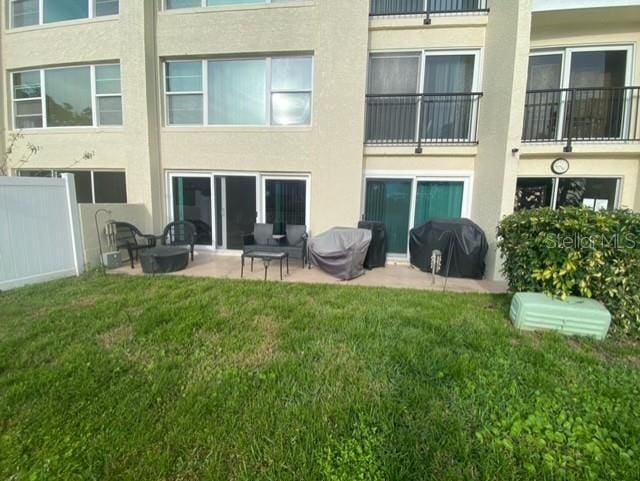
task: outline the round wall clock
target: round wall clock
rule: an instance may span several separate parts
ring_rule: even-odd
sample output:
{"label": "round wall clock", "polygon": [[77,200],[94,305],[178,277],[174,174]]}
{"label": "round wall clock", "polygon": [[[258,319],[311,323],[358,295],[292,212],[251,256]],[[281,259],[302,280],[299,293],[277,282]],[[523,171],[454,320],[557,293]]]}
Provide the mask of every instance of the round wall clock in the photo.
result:
{"label": "round wall clock", "polygon": [[568,160],[564,158],[559,158],[555,160],[552,162],[551,167],[552,172],[558,175],[562,175],[568,172],[569,168],[570,168],[570,164]]}

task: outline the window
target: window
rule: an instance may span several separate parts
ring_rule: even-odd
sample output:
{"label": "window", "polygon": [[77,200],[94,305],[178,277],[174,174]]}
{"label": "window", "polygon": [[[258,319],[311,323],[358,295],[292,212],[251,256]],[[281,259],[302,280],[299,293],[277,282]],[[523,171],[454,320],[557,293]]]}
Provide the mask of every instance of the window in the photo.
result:
{"label": "window", "polygon": [[273,224],[296,225],[306,225],[307,221],[306,216],[306,180],[278,179],[265,179],[265,219],[267,223]]}
{"label": "window", "polygon": [[126,180],[124,172],[93,171],[94,193],[94,203],[127,203],[126,184]]}
{"label": "window", "polygon": [[41,79],[41,75],[40,71],[31,71],[27,72],[13,73],[14,124],[15,129],[35,128],[39,128],[43,127],[43,120]]}
{"label": "window", "polygon": [[198,61],[167,61],[165,65],[167,126],[193,125],[262,126],[268,125],[277,126],[307,125],[311,124],[312,98],[312,57],[308,56],[234,59],[217,59]]}
{"label": "window", "polygon": [[97,122],[99,126],[121,126],[123,122],[122,115],[121,78],[120,64],[114,64],[112,65],[101,65],[95,67],[95,86],[96,94]]}
{"label": "window", "polygon": [[122,100],[119,64],[55,68],[12,73],[13,87],[14,129],[28,129],[50,127],[122,126]]}
{"label": "window", "polygon": [[225,6],[254,4],[269,4],[287,2],[292,0],[165,0],[165,9],[169,10],[173,9],[206,7],[211,6]]}
{"label": "window", "polygon": [[633,90],[624,88],[630,84],[632,49],[628,45],[607,47],[575,47],[558,50],[533,52],[530,56],[523,136],[524,141],[559,141],[570,138],[577,140],[614,140],[624,138],[630,131]]}
{"label": "window", "polygon": [[119,12],[119,0],[11,0],[11,27],[16,28],[65,21],[91,18],[112,15],[117,15]]}
{"label": "window", "polygon": [[126,182],[126,177],[125,172],[119,171],[66,170],[47,170],[21,169],[17,172],[19,176],[27,177],[57,177],[65,173],[73,174],[76,191],[76,198],[78,203],[127,203]]}
{"label": "window", "polygon": [[617,199],[620,181],[616,178],[518,178],[515,203],[515,211],[526,209],[549,207],[553,208],[574,207],[582,207],[594,210],[609,210],[617,208]]}
{"label": "window", "polygon": [[216,125],[262,125],[266,123],[266,59],[258,60],[232,60],[212,61],[208,62],[208,78],[209,94],[208,103],[209,123]]}
{"label": "window", "polygon": [[476,120],[480,96],[477,92],[478,52],[424,52],[376,53],[370,55],[368,80],[366,142],[371,143],[409,143],[418,141],[418,135],[423,142],[475,142]]}

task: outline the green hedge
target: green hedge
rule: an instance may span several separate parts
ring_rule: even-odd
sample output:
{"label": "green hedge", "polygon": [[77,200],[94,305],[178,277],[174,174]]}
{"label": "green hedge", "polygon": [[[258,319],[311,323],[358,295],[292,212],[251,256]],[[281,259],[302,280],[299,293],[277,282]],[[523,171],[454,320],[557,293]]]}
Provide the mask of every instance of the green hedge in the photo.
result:
{"label": "green hedge", "polygon": [[615,328],[629,334],[640,336],[640,215],[627,210],[593,212],[587,209],[572,208],[559,210],[537,209],[518,212],[503,219],[498,228],[499,246],[504,261],[503,270],[512,290],[542,292],[561,298],[573,295],[597,299],[607,306],[613,315]]}

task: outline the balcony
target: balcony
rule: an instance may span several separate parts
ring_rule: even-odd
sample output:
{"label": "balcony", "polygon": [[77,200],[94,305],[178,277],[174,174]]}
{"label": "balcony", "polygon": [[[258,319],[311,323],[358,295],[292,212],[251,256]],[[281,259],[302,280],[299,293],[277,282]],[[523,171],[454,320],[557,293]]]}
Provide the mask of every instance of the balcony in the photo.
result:
{"label": "balcony", "polygon": [[370,17],[391,16],[425,16],[424,24],[431,24],[431,15],[451,15],[480,14],[489,12],[487,0],[370,0]]}
{"label": "balcony", "polygon": [[618,88],[584,88],[541,90],[532,90],[527,92],[523,133],[522,140],[528,143],[565,143],[564,152],[572,152],[574,142],[640,142],[639,120],[640,102],[640,87],[620,87]]}
{"label": "balcony", "polygon": [[422,153],[422,144],[476,144],[478,111],[481,93],[455,93],[451,94],[409,94],[367,95],[365,143],[371,145],[417,145],[416,153]]}

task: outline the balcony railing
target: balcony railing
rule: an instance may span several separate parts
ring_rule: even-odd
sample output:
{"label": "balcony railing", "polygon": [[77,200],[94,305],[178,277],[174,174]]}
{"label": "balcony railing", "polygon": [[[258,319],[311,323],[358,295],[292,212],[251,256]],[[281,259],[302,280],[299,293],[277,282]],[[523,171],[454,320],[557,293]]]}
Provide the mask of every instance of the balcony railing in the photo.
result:
{"label": "balcony railing", "polygon": [[441,15],[484,13],[489,13],[487,0],[370,0],[370,13],[371,17],[382,16],[426,15],[425,24],[429,24],[431,15]]}
{"label": "balcony railing", "polygon": [[565,142],[565,151],[571,153],[573,142],[623,142],[640,141],[639,120],[640,112],[640,87],[622,87],[618,88],[584,88],[529,91],[526,97],[523,142]]}
{"label": "balcony railing", "polygon": [[477,144],[477,125],[478,111],[481,93],[467,93],[435,94],[410,94],[366,95],[367,105],[365,143],[370,144],[392,145],[417,144],[416,153],[422,153],[422,144]]}

